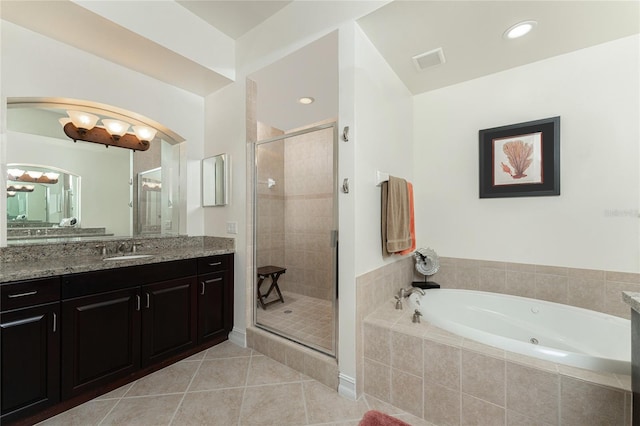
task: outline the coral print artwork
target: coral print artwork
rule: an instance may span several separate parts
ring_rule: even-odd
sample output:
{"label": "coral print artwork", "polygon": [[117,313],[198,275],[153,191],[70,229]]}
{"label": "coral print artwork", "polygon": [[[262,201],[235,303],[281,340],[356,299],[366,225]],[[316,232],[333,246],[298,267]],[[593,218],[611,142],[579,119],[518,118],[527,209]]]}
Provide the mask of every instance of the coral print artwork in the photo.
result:
{"label": "coral print artwork", "polygon": [[539,184],[543,183],[542,146],[542,132],[528,134],[499,139],[493,139],[493,186],[527,184]]}

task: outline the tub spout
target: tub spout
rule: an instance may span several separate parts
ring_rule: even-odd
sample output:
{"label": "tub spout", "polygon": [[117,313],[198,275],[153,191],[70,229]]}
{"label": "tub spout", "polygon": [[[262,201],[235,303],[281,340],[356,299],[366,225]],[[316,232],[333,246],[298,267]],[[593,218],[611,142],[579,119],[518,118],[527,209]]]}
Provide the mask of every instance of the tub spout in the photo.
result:
{"label": "tub spout", "polygon": [[420,318],[422,315],[421,313],[417,308],[414,312],[412,319],[412,322],[415,323],[420,323]]}

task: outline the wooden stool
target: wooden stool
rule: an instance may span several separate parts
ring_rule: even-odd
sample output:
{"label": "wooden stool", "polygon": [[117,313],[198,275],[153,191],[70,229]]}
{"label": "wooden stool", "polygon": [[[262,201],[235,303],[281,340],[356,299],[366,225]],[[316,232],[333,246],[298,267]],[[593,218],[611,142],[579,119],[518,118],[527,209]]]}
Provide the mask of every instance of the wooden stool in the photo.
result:
{"label": "wooden stool", "polygon": [[[280,301],[280,302],[285,303],[277,282],[280,276],[286,272],[286,268],[281,268],[283,267],[269,265],[257,268],[257,275],[259,279],[257,286],[257,298],[260,305],[264,310],[270,304]],[[270,286],[266,293],[262,294],[260,288],[263,282],[268,277],[270,277],[272,281]],[[274,289],[279,297],[273,301],[267,302],[265,301]]]}

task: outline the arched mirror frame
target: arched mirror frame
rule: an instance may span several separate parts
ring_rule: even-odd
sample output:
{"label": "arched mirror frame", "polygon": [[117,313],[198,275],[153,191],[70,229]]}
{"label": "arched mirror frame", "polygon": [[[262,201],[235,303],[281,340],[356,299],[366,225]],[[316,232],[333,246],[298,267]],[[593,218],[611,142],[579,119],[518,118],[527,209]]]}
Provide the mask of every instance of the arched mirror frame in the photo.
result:
{"label": "arched mirror frame", "polygon": [[[65,110],[70,109],[78,109],[98,115],[103,115],[128,122],[133,125],[143,125],[152,127],[157,130],[156,139],[162,139],[173,145],[185,142],[184,138],[164,125],[156,121],[137,113],[113,106],[92,101],[58,97],[8,97],[2,107],[2,120],[0,124],[2,129],[0,144],[0,176],[7,176],[7,159],[6,155],[7,133],[7,108],[32,108]],[[7,247],[7,221],[6,214],[2,213],[0,217],[0,247]],[[6,185],[0,185],[0,211],[6,212],[7,208],[6,199]],[[186,159],[182,158],[180,163],[186,163]]]}

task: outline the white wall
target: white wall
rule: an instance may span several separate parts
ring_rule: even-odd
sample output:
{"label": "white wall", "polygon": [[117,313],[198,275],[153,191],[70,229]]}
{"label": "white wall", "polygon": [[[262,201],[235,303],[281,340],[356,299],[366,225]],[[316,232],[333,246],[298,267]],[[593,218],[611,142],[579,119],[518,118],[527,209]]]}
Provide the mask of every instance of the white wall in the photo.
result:
{"label": "white wall", "polygon": [[200,178],[199,169],[203,151],[204,125],[204,98],[192,94],[38,34],[6,21],[1,21],[1,63],[0,90],[3,104],[7,97],[61,97],[88,100],[106,104],[132,111],[161,123],[187,140],[187,170],[188,188],[186,214],[188,235],[203,235],[202,212],[200,205]]}
{"label": "white wall", "polygon": [[[640,115],[640,36],[633,36],[416,96],[414,104],[414,177],[419,184],[416,194],[416,224],[419,246],[430,246],[443,256],[633,272],[640,272],[640,224],[638,218],[640,183],[639,167]],[[478,130],[549,117],[561,115],[561,196],[494,199],[478,199]]]}
{"label": "white wall", "polygon": [[421,186],[424,182],[414,180],[412,156],[413,143],[413,106],[412,95],[393,71],[360,28],[357,26],[356,36],[355,111],[354,142],[356,151],[355,172],[357,186],[355,190],[356,204],[355,220],[356,232],[356,277],[399,259],[397,255],[383,260],[382,253],[381,230],[381,188],[376,185],[376,170],[411,181],[416,186]]}
{"label": "white wall", "polygon": [[340,93],[339,98],[340,111],[339,134],[346,125],[350,127],[349,142],[339,141],[339,184],[347,177],[350,181],[350,194],[341,193],[339,199],[340,222],[339,311],[339,333],[340,337],[339,356],[341,379],[341,392],[345,394],[344,382],[356,377],[356,299],[355,278],[364,273],[396,260],[382,258],[380,224],[381,189],[375,185],[375,170],[384,171],[409,180],[413,178],[411,155],[412,143],[412,96],[356,23],[344,24],[340,29],[339,40]]}
{"label": "white wall", "polygon": [[[246,196],[246,167],[245,104],[246,106],[244,80],[232,84],[208,96],[205,101],[206,117],[204,158],[223,153],[229,154],[229,173],[230,181],[228,187],[230,191],[227,206],[204,208],[204,235],[235,237],[236,251],[234,257],[234,328],[243,333],[247,325],[245,312],[246,292],[246,270],[248,269],[246,247],[251,236],[246,233],[250,202]],[[226,222],[237,222],[238,234],[227,234]]]}

